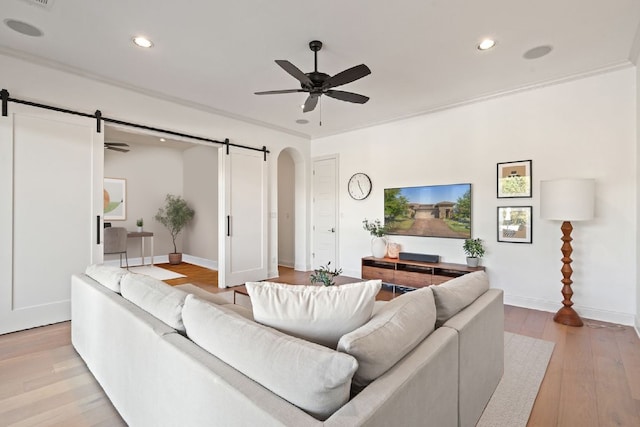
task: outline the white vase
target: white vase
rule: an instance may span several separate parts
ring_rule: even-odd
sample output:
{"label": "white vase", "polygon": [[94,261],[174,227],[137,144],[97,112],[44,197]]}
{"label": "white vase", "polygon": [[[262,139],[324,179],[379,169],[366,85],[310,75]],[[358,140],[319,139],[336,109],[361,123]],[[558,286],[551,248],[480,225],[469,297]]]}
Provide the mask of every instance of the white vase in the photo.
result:
{"label": "white vase", "polygon": [[143,227],[141,226],[137,226],[137,232],[143,232]]}
{"label": "white vase", "polygon": [[478,267],[480,259],[477,257],[467,257],[466,259],[468,267]]}
{"label": "white vase", "polygon": [[384,258],[386,254],[387,250],[387,241],[385,237],[372,237],[371,248],[373,257],[378,258]]}

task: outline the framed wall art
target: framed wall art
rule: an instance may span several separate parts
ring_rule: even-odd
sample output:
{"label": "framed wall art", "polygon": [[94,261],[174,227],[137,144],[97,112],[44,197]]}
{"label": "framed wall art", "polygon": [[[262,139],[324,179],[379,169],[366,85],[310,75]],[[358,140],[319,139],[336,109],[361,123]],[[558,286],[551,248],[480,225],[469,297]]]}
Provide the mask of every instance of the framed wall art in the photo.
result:
{"label": "framed wall art", "polygon": [[528,198],[532,197],[532,160],[523,160],[525,161],[506,162],[497,164],[497,198]]}
{"label": "framed wall art", "polygon": [[104,178],[103,190],[104,204],[104,221],[115,220],[126,220],[126,179],[114,178]]}
{"label": "framed wall art", "polygon": [[497,238],[498,242],[522,243],[532,243],[532,206],[506,206],[497,208]]}

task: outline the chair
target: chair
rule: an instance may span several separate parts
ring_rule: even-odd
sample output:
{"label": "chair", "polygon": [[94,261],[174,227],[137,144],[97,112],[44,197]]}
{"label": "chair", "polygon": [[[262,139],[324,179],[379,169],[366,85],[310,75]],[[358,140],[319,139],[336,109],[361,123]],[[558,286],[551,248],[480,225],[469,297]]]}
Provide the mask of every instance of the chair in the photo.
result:
{"label": "chair", "polygon": [[120,227],[110,227],[104,229],[104,254],[120,254],[120,267],[122,267],[122,255],[125,254],[126,267],[128,270],[127,242],[128,232],[126,228]]}

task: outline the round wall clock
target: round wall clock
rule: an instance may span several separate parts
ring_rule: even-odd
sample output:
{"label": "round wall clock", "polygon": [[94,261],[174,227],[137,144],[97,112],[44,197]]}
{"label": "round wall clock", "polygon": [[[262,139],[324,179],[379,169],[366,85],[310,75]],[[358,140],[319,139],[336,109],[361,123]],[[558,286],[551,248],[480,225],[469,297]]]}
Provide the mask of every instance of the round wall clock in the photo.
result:
{"label": "round wall clock", "polygon": [[362,200],[368,197],[370,194],[372,187],[371,179],[364,173],[356,173],[349,179],[348,186],[348,190],[349,194],[353,199],[358,200]]}

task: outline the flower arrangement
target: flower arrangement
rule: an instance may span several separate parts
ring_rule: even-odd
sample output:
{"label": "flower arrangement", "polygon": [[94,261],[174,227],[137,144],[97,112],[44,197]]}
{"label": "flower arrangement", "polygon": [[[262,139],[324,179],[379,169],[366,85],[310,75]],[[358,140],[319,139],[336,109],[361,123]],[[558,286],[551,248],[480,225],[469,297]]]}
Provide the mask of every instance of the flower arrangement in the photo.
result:
{"label": "flower arrangement", "polygon": [[382,237],[386,235],[388,229],[386,225],[384,226],[382,225],[380,220],[378,219],[371,221],[365,218],[362,223],[365,230],[369,231],[372,236],[378,237]]}
{"label": "flower arrangement", "polygon": [[321,283],[325,286],[330,286],[335,285],[334,278],[342,273],[342,269],[330,270],[329,266],[330,264],[330,260],[326,266],[322,266],[318,269],[315,269],[314,272],[310,276],[310,282],[313,284],[317,283]]}

